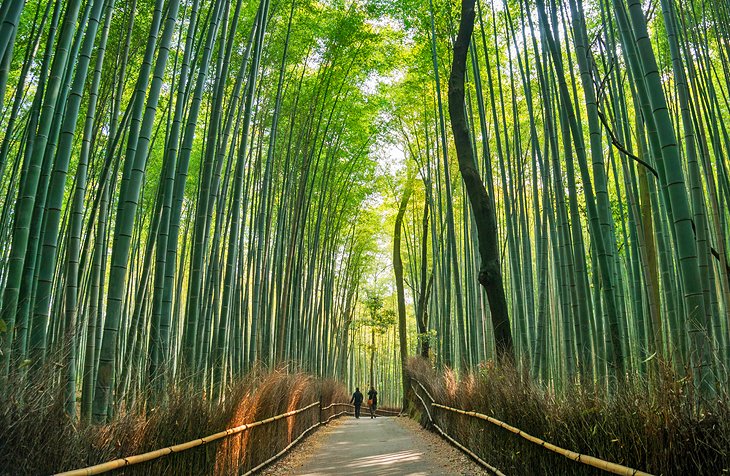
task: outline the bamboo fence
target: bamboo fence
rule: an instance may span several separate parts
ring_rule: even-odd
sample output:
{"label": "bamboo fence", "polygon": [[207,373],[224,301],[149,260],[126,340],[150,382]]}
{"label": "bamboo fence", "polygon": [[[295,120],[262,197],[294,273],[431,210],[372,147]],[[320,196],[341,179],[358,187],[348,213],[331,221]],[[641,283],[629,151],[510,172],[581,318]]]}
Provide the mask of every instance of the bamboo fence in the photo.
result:
{"label": "bamboo fence", "polygon": [[[171,454],[178,453],[216,441],[251,429],[260,426],[293,416],[321,405],[320,400],[301,408],[262,420],[241,425],[215,433],[211,435],[171,446],[140,454],[114,460],[100,464],[84,468],[58,473],[54,476],[86,476],[102,474],[113,470],[157,459]],[[349,406],[349,403],[334,403],[324,408],[320,408],[320,417],[317,423],[304,431],[283,450],[275,455],[246,474],[249,474],[260,469],[274,461],[283,455],[305,436],[308,432],[325,423],[348,412],[342,411],[331,416],[323,422],[321,416],[321,412],[336,406]]]}
{"label": "bamboo fence", "polygon": [[[532,443],[579,463],[587,465],[615,474],[626,476],[652,476],[651,474],[643,471],[600,459],[592,456],[579,453],[560,447],[529,434],[517,428],[490,416],[476,412],[451,407],[437,403],[422,384],[417,379],[411,378],[416,382],[431,401],[431,408],[437,408],[486,421],[511,432],[523,438]],[[418,393],[417,389],[412,385],[413,391],[423,405],[431,424],[444,436],[458,447],[466,452],[481,464],[497,474],[502,474],[498,470],[482,460],[473,453],[444,432],[436,423],[426,403]]]}

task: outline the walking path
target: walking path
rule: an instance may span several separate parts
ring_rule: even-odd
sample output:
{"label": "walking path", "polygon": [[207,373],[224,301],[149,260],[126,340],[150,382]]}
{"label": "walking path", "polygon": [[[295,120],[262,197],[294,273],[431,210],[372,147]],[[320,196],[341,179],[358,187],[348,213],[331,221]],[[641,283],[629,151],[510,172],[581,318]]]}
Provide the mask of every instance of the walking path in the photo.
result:
{"label": "walking path", "polygon": [[344,417],[319,430],[296,448],[283,460],[263,472],[266,476],[290,475],[309,476],[332,475],[406,475],[410,476],[433,475],[467,475],[488,474],[468,457],[435,434],[422,429],[416,422],[406,417],[380,417],[373,419],[364,416],[359,419]]}

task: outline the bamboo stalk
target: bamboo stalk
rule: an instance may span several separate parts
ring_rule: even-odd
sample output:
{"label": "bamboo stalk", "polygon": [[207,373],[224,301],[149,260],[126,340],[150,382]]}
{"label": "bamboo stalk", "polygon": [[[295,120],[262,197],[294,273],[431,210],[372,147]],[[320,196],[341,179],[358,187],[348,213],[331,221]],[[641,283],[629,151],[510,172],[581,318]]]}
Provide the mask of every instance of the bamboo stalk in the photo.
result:
{"label": "bamboo stalk", "polygon": [[420,400],[424,407],[428,416],[429,420],[433,425],[434,422],[431,413],[428,408],[428,407],[423,399],[418,394],[415,388],[415,387],[412,386],[414,392],[417,398]]}
{"label": "bamboo stalk", "polygon": [[321,409],[324,411],[336,406],[348,406],[352,407],[354,405],[347,403],[333,403]]}

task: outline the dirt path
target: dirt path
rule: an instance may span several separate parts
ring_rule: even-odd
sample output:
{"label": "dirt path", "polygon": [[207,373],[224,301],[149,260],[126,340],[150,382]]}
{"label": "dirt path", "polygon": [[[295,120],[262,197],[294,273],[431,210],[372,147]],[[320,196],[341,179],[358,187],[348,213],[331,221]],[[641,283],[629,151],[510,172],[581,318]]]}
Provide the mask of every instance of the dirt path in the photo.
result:
{"label": "dirt path", "polygon": [[408,475],[412,476],[431,475],[468,475],[489,474],[465,455],[436,435],[423,429],[414,421],[405,417],[381,417],[374,419],[345,417],[318,431],[296,448],[285,459],[261,473],[268,476],[289,475],[309,476],[330,475]]}

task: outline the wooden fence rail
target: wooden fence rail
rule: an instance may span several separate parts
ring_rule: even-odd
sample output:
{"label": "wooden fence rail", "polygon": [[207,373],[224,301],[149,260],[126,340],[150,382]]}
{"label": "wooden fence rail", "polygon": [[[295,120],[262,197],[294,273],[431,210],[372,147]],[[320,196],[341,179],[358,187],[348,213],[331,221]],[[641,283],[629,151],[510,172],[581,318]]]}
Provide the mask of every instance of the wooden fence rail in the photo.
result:
{"label": "wooden fence rail", "polygon": [[[615,474],[626,476],[653,476],[649,473],[645,472],[619,464],[606,461],[601,459],[562,448],[536,437],[497,419],[481,413],[451,407],[437,403],[422,384],[412,377],[431,401],[431,408],[437,408],[486,421],[515,434],[530,442],[574,461],[580,463]],[[463,449],[465,448],[449,436],[437,425],[426,403],[418,394],[416,387],[411,386],[426,410],[429,420],[438,431],[448,439]],[[497,470],[478,458],[469,450],[465,450],[472,456],[495,473],[501,474]]]}
{"label": "wooden fence rail", "polygon": [[[85,476],[101,474],[113,470],[157,459],[174,453],[178,453],[216,441],[269,423],[296,415],[315,407],[319,407],[321,402],[317,401],[302,408],[278,415],[262,420],[241,425],[207,436],[183,443],[136,455],[114,460],[104,463],[84,468],[59,473],[55,476]],[[348,412],[343,411],[333,415],[322,423],[320,413],[320,421],[303,432],[282,451],[262,464],[251,470],[248,474],[261,468],[274,461],[296,444],[310,431],[318,426]],[[349,406],[349,403],[334,403],[320,409],[320,412],[336,406]]]}

